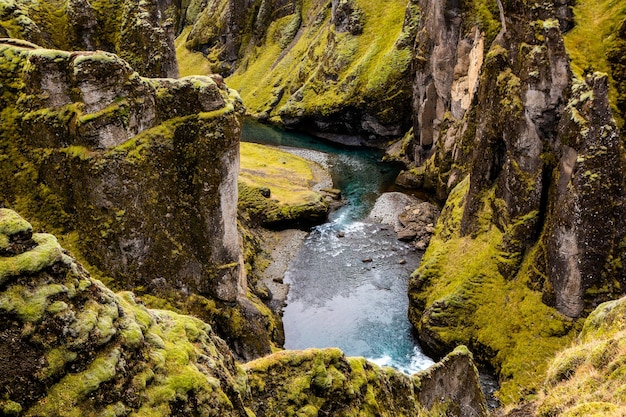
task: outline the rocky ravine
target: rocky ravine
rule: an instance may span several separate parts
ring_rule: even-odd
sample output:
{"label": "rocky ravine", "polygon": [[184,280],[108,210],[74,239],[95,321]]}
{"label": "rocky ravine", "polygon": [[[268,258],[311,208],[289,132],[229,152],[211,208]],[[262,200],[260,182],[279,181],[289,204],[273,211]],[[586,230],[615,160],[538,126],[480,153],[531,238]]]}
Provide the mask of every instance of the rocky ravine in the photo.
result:
{"label": "rocky ravine", "polygon": [[58,243],[54,236],[32,232],[32,226],[10,209],[0,209],[0,413],[11,416],[146,415],[171,416],[195,415],[218,416],[285,416],[326,414],[340,416],[487,416],[485,402],[478,385],[478,375],[468,350],[460,348],[429,370],[411,377],[373,365],[360,358],[347,358],[337,349],[282,352],[242,365],[237,364],[227,346],[208,325],[198,319],[165,310],[148,310],[130,292],[114,293],[89,275]]}

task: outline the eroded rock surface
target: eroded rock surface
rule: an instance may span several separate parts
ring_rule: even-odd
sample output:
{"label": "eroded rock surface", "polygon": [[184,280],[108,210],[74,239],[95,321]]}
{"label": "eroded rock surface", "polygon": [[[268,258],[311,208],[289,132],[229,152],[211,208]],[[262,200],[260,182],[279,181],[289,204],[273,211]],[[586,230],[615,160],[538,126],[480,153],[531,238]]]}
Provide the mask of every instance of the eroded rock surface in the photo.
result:
{"label": "eroded rock surface", "polygon": [[[608,79],[600,74],[588,73],[585,79],[574,79],[559,27],[566,23],[561,4],[530,5],[519,1],[497,2],[498,8],[479,12],[468,5],[422,1],[414,91],[414,138],[405,138],[403,156],[417,165],[402,176],[402,181],[431,189],[446,204],[436,227],[435,236],[410,284],[411,320],[420,331],[420,338],[428,350],[444,352],[462,341],[470,344],[478,357],[491,363],[500,375],[502,397],[505,401],[525,395],[518,383],[531,393],[540,385],[544,354],[536,348],[528,349],[522,338],[536,338],[543,351],[555,352],[572,334],[574,319],[588,313],[601,302],[623,294],[626,275],[621,244],[626,237],[625,218],[624,148],[608,102]],[[534,378],[521,363],[533,363]],[[539,315],[548,321],[537,327]],[[509,333],[509,341],[497,336]]]}
{"label": "eroded rock surface", "polygon": [[4,32],[3,36],[25,40],[50,49],[73,50],[102,50],[117,54],[128,62],[143,75],[154,77],[178,77],[178,67],[174,47],[178,9],[171,0],[148,0],[139,2],[123,0],[89,1],[85,0],[55,1],[45,1],[1,0],[0,5],[0,34]]}

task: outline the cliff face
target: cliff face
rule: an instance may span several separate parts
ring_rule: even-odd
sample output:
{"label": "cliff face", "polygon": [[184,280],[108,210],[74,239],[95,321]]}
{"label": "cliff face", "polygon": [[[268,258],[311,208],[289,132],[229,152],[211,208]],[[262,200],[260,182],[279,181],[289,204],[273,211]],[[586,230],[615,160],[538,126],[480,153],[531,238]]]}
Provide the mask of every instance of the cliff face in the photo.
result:
{"label": "cliff face", "polygon": [[[606,76],[590,73],[583,79],[573,79],[560,30],[569,23],[557,5],[531,5],[518,1],[497,2],[485,10],[474,5],[458,5],[424,1],[420,6],[423,13],[419,31],[414,90],[414,135],[404,142],[404,156],[420,167],[404,176],[434,191],[446,203],[433,240],[410,284],[411,320],[420,331],[420,339],[435,352],[443,352],[459,343],[470,343],[478,356],[494,365],[502,381],[501,397],[508,401],[532,393],[539,382],[545,356],[560,347],[575,322],[570,319],[586,313],[601,302],[621,294],[626,278],[623,266],[624,218],[624,148],[609,105],[609,82]],[[530,338],[536,346],[527,346]],[[441,68],[455,68],[453,73]]]}
{"label": "cliff face", "polygon": [[[460,348],[430,371],[411,377],[370,364],[361,358],[347,358],[336,349],[283,352],[242,365],[236,364],[228,347],[208,325],[198,319],[164,310],[148,310],[129,292],[116,294],[94,279],[60,246],[53,235],[32,233],[32,226],[10,209],[0,209],[0,413],[10,416],[145,415],[174,416],[188,415],[257,416],[314,415],[326,411],[335,415],[486,416],[485,402],[478,385],[478,375],[468,351]],[[450,384],[444,392],[440,391],[440,379]]]}
{"label": "cliff face", "polygon": [[310,131],[335,141],[356,145],[365,144],[380,146],[403,133],[409,127],[411,91],[410,69],[413,40],[419,12],[416,4],[396,0],[382,4],[362,1],[246,1],[217,0],[208,2],[192,2],[187,10],[186,29],[183,33],[187,47],[202,52],[212,64],[211,69],[230,76],[229,85],[241,92],[249,112],[262,119],[269,119],[300,130]]}
{"label": "cliff face", "polygon": [[[213,300],[203,307],[193,306],[196,313],[215,323],[219,332],[234,346],[241,357],[254,357],[270,352],[271,339],[281,340],[277,330],[273,330],[275,319],[255,296],[248,300],[246,277],[237,223],[237,186],[241,105],[239,97],[218,78],[197,77],[178,80],[141,78],[125,61],[110,53],[75,53],[43,49],[30,44],[6,40],[1,45],[3,123],[1,143],[6,160],[1,170],[3,203],[30,213],[43,224],[55,226],[69,237],[88,261],[106,276],[114,278],[117,288],[129,288],[175,300],[193,294]],[[234,315],[247,317],[240,324],[230,319]]]}
{"label": "cliff face", "polygon": [[149,0],[140,2],[123,0],[95,0],[43,1],[1,0],[0,5],[0,35],[25,40],[50,49],[73,50],[102,50],[115,53],[131,64],[135,70],[146,76],[157,77],[178,77],[178,70],[173,43],[176,33],[176,25],[178,9],[172,0]]}

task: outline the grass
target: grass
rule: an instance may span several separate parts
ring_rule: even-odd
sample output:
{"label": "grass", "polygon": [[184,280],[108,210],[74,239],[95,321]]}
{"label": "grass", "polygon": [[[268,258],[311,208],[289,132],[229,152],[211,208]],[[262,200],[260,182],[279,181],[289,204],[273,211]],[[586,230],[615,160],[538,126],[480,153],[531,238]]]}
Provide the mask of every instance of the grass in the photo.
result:
{"label": "grass", "polygon": [[276,199],[279,203],[292,205],[313,202],[319,200],[319,195],[310,188],[321,179],[317,173],[319,169],[315,167],[314,163],[300,157],[278,149],[262,145],[243,142],[241,146],[241,167],[239,179],[252,187],[265,188],[271,189],[271,198]]}
{"label": "grass", "polygon": [[600,305],[588,318],[579,338],[568,348],[558,353],[550,365],[541,397],[538,401],[538,416],[544,417],[569,416],[605,416],[612,417],[623,416],[626,408],[626,333],[624,320],[626,308],[626,299],[619,299]]}
{"label": "grass", "polygon": [[[597,71],[609,74],[610,84],[609,99],[613,107],[616,103],[618,94],[616,86],[611,76],[611,70],[607,57],[607,53],[614,43],[620,24],[626,17],[626,2],[618,0],[578,0],[573,7],[576,26],[563,37],[567,51],[571,59],[571,65],[574,72],[579,77],[587,70]],[[615,110],[613,114],[619,114]]]}
{"label": "grass", "polygon": [[[249,53],[250,58],[227,80],[230,86],[239,90],[249,111],[257,114],[275,109],[295,114],[301,110],[326,114],[347,103],[355,103],[366,99],[368,91],[372,94],[383,94],[381,89],[389,79],[396,77],[406,69],[410,60],[409,55],[395,48],[395,43],[401,34],[407,2],[394,0],[382,3],[359,1],[358,5],[364,14],[365,26],[362,34],[358,36],[335,32],[333,26],[329,24],[329,11],[322,6],[305,4],[303,8],[303,23],[299,36],[283,50],[280,41],[285,27],[291,22],[292,16],[287,16],[272,23],[269,27],[265,44],[260,47],[252,47]],[[325,23],[320,25],[314,23],[319,16],[325,16]],[[375,27],[385,27],[385,32],[371,30]],[[301,100],[296,93],[299,89],[302,95]],[[285,93],[281,98],[279,94],[281,89]]]}
{"label": "grass", "polygon": [[626,16],[626,2],[615,0],[580,0],[575,3],[574,11],[576,26],[564,36],[566,48],[572,60],[572,68],[576,74],[581,75],[586,68],[591,67],[596,71],[610,73],[609,65],[606,56],[606,52],[613,40],[621,22]]}
{"label": "grass", "polygon": [[175,40],[175,45],[176,55],[179,65],[180,77],[183,77],[193,75],[207,75],[212,73],[210,62],[207,59],[201,52],[192,51],[185,46],[187,37],[191,30],[191,26],[187,26]]}

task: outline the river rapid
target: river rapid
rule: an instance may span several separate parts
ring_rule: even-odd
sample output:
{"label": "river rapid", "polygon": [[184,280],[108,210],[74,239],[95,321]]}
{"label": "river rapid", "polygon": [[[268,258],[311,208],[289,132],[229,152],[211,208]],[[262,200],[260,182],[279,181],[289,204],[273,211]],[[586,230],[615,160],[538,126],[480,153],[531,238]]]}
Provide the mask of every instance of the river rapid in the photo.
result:
{"label": "river rapid", "polygon": [[346,148],[319,141],[307,135],[281,130],[249,120],[243,125],[242,140],[282,147],[321,163],[330,171],[335,188],[340,188],[345,205],[331,214],[327,223],[311,229],[301,248],[290,264],[283,280],[290,286],[283,318],[285,334],[285,349],[303,349],[313,347],[339,347],[349,356],[363,356],[376,363],[393,367],[408,374],[427,368],[434,362],[423,354],[412,333],[412,327],[407,318],[408,303],[407,290],[409,276],[418,266],[422,254],[408,244],[398,241],[392,227],[371,221],[367,217],[378,196],[390,188],[399,169],[397,165],[381,162],[381,153],[373,150]]}

